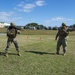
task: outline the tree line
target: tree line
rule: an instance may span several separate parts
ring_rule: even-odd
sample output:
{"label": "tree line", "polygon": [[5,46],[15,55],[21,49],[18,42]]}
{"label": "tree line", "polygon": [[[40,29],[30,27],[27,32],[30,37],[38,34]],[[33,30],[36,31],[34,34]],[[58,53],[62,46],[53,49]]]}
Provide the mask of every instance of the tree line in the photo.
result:
{"label": "tree line", "polygon": [[[31,29],[44,30],[57,30],[61,27],[56,26],[54,27],[49,26],[47,27],[43,25],[39,25],[38,23],[29,23],[25,25],[24,28],[25,29]],[[68,28],[73,29],[75,29],[75,24],[68,26]]]}

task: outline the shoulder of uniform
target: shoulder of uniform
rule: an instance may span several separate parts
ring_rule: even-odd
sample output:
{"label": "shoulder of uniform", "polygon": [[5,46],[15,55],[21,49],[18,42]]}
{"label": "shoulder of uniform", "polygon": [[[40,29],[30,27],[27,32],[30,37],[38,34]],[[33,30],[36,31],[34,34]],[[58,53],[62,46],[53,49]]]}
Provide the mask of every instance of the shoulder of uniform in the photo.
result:
{"label": "shoulder of uniform", "polygon": [[61,27],[57,30],[60,31],[62,30],[62,27]]}

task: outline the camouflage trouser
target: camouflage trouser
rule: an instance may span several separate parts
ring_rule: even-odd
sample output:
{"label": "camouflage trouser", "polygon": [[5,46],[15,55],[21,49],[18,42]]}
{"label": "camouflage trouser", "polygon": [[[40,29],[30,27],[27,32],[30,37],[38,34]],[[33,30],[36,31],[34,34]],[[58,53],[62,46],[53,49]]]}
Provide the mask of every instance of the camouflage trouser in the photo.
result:
{"label": "camouflage trouser", "polygon": [[5,51],[6,52],[8,52],[9,48],[12,43],[13,42],[17,51],[19,51],[19,48],[18,43],[16,39],[16,38],[11,39],[13,38],[8,38],[7,41],[7,45]]}
{"label": "camouflage trouser", "polygon": [[67,50],[67,39],[64,38],[62,39],[59,38],[57,44],[57,53],[59,53],[60,47],[62,44],[64,54]]}

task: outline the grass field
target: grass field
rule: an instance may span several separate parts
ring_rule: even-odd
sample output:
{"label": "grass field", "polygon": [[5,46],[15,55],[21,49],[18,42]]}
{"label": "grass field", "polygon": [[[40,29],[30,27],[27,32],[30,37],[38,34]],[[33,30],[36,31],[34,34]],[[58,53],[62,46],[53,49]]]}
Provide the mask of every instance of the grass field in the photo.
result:
{"label": "grass field", "polygon": [[[17,53],[13,44],[11,46],[9,52],[9,56],[8,58],[3,55],[4,54],[4,50],[6,46],[7,37],[4,35],[0,35],[0,75],[75,75],[75,32],[70,33],[70,35],[68,39],[68,46],[67,55],[65,56],[62,55],[63,51],[62,52],[62,48],[61,46],[60,55],[56,55],[55,52],[56,54],[56,45],[57,41],[55,41],[55,37],[56,31],[54,32],[52,32],[51,31],[51,35],[44,35],[46,32],[42,35],[18,35],[17,39],[18,39],[19,44],[20,48],[21,56],[19,56],[15,53]],[[41,40],[40,38],[41,36]],[[53,33],[53,36],[52,34]]]}

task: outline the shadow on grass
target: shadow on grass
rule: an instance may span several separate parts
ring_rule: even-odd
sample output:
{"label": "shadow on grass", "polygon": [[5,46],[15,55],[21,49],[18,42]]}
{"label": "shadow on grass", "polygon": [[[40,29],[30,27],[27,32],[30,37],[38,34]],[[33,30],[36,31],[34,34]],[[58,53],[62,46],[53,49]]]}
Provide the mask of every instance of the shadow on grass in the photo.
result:
{"label": "shadow on grass", "polygon": [[6,54],[4,52],[0,52],[0,56],[4,56]]}
{"label": "shadow on grass", "polygon": [[33,53],[41,55],[46,54],[55,55],[55,53],[49,53],[45,52],[33,51],[24,51],[27,52]]}
{"label": "shadow on grass", "polygon": [[[5,52],[0,52],[0,56],[4,56],[5,54]],[[15,53],[8,53],[8,55],[18,55]]]}
{"label": "shadow on grass", "polygon": [[7,53],[10,55],[17,55],[19,54],[13,53]]}

